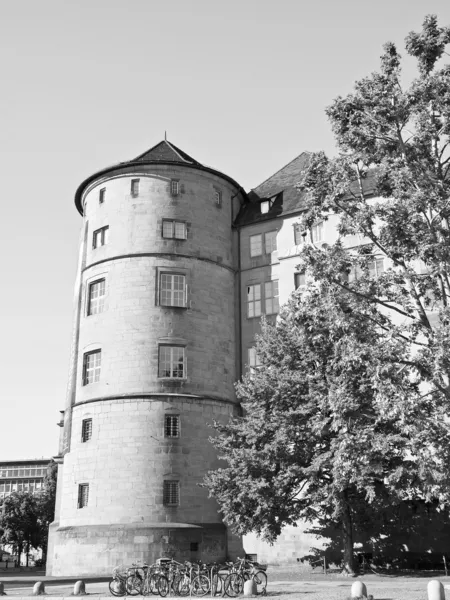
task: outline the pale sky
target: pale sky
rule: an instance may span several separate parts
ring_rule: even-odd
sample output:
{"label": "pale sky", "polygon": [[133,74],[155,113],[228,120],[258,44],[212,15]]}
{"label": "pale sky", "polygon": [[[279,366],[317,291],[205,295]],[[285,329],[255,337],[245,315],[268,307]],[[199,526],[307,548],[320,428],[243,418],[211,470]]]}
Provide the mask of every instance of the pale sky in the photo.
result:
{"label": "pale sky", "polygon": [[[2,293],[0,297],[1,424],[0,429],[0,460],[53,456],[57,453],[59,409],[64,409],[72,323],[72,301],[81,221],[72,199],[79,182],[100,168],[135,157],[162,140],[167,129],[168,139],[199,161],[231,176],[249,191],[304,150],[324,150],[334,155],[333,137],[323,109],[337,96],[351,93],[353,82],[378,68],[383,42],[394,41],[403,52],[403,39],[410,30],[420,31],[425,14],[437,13],[441,25],[450,25],[449,0],[225,0],[0,0],[0,149]],[[406,77],[411,77],[413,61],[406,60]]]}

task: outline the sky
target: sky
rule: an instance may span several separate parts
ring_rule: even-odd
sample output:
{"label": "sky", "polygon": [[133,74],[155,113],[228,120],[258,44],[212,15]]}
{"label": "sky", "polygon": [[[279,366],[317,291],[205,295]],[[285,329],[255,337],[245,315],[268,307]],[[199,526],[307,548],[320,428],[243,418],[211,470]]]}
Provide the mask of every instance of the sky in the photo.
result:
{"label": "sky", "polygon": [[[72,323],[73,296],[81,221],[73,202],[75,190],[86,177],[105,166],[132,159],[163,139],[166,131],[169,140],[199,161],[232,177],[248,191],[305,150],[337,154],[325,110],[337,96],[350,93],[355,82],[378,68],[383,43],[393,40],[404,55],[404,38],[410,30],[420,31],[425,14],[437,14],[441,25],[450,25],[449,0],[270,0],[0,0],[0,249],[2,277],[0,303],[0,461],[57,455],[59,430],[56,424],[65,405]],[[413,59],[404,58],[404,77],[407,82],[415,75]]]}

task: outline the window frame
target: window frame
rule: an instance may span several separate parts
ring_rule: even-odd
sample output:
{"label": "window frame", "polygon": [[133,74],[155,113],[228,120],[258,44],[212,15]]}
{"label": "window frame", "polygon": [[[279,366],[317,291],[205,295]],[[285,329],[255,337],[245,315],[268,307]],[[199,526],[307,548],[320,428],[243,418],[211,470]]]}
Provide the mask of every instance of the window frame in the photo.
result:
{"label": "window frame", "polygon": [[214,188],[214,198],[215,204],[217,208],[221,208],[222,206],[222,191],[218,189]]}
{"label": "window frame", "polygon": [[79,509],[88,507],[89,501],[89,484],[87,483],[80,483],[82,484],[78,484],[78,497],[77,508]]}
{"label": "window frame", "polygon": [[132,178],[130,184],[130,194],[132,198],[135,198],[139,196],[140,192],[140,178]]}
{"label": "window frame", "polygon": [[[109,231],[109,226],[105,226],[93,231],[92,249],[96,249],[106,245],[108,243]],[[97,242],[100,241],[100,243]]]}
{"label": "window frame", "polygon": [[[103,277],[88,283],[87,305],[86,316],[92,316],[104,312],[105,301],[106,293],[106,279]],[[93,301],[92,294],[93,286],[97,285],[103,283],[103,294],[98,296],[94,299],[100,308],[97,308],[94,313],[93,309],[92,311]]]}
{"label": "window frame", "polygon": [[300,224],[301,223],[294,223],[293,225],[294,237],[294,245],[297,246],[302,245],[304,244],[306,240],[307,232]]}
{"label": "window frame", "polygon": [[85,443],[92,439],[92,418],[89,417],[82,420],[81,437],[81,443]]}
{"label": "window frame", "polygon": [[[164,437],[172,439],[180,439],[180,414],[165,414],[164,419]],[[175,431],[175,433],[172,432]]]}
{"label": "window frame", "polygon": [[170,184],[170,193],[172,197],[175,197],[179,195],[180,193],[180,183],[178,179],[171,179]]}
{"label": "window frame", "polygon": [[[265,314],[268,315],[279,314],[279,282],[278,278],[273,280],[265,281],[264,286]],[[271,306],[270,312],[268,309],[268,302]],[[271,295],[267,293],[269,287]]]}
{"label": "window frame", "polygon": [[[265,232],[264,235],[264,246],[265,254],[272,254],[272,253],[277,251],[277,230],[270,230],[272,231]],[[268,251],[268,237],[270,241],[271,239],[270,246],[271,247],[275,246],[273,249]]]}
{"label": "window frame", "polygon": [[263,365],[262,364],[259,356],[256,350],[256,346],[253,346],[248,348],[247,353],[247,360],[248,360],[247,364],[250,370],[255,369],[256,369]]}
{"label": "window frame", "polygon": [[[158,270],[158,305],[163,307],[172,308],[187,308],[187,290],[188,290],[186,274],[178,271],[173,271],[161,269],[162,270]],[[183,277],[183,283],[182,298],[183,304],[170,303],[166,303],[166,301],[163,301],[162,295],[166,288],[163,288],[163,277],[170,277],[172,282],[170,289],[171,295],[171,300],[174,300],[174,295],[177,290],[175,290],[173,285],[175,277]]]}
{"label": "window frame", "polygon": [[[294,286],[295,290],[300,289],[304,289],[306,286],[306,272],[302,271],[304,272],[295,272],[294,275]],[[300,278],[300,277],[304,277],[304,283],[297,283]]]}
{"label": "window frame", "polygon": [[[85,352],[83,355],[82,385],[84,386],[99,382],[101,374],[101,357],[102,353],[100,348],[92,351]],[[91,357],[99,355],[99,365],[94,364],[92,367],[89,367],[89,362]],[[94,374],[92,382],[89,377],[88,372],[92,370]]]}
{"label": "window frame", "polygon": [[[246,301],[247,305],[247,318],[259,318],[262,314],[262,304],[261,283],[257,283],[255,284],[247,284],[247,299]],[[251,292],[251,288],[259,288],[259,296],[257,293],[255,298],[255,291],[257,290]],[[259,313],[257,314],[256,306],[259,306]],[[249,309],[252,305],[253,307],[252,311]],[[254,314],[250,314],[251,311]]]}
{"label": "window frame", "polygon": [[[164,239],[187,240],[187,222],[173,219],[168,219],[162,218],[161,237]],[[173,225],[171,227],[172,234],[170,236],[164,235],[165,229],[165,225],[169,224]],[[183,232],[184,236],[182,237],[176,235],[177,229],[177,225],[183,225]]]}
{"label": "window frame", "polygon": [[[324,237],[324,221],[320,221],[312,225],[310,230],[311,242],[314,244],[320,243],[323,241]],[[320,237],[317,237],[317,234],[320,234]]]}
{"label": "window frame", "polygon": [[[180,484],[179,480],[163,480],[163,505],[166,506],[172,507],[176,506],[180,506]],[[171,502],[173,490],[175,493],[175,500]]]}
{"label": "window frame", "polygon": [[[186,359],[186,346],[179,344],[162,343],[158,345],[158,379],[163,380],[168,380],[168,379],[177,381],[181,380],[185,380],[187,378]],[[170,375],[161,374],[163,370],[163,364],[161,360],[162,356],[162,349],[170,349],[169,368]],[[176,360],[180,357],[174,358],[174,349],[182,349],[182,356],[183,360],[182,365],[182,375],[174,375],[175,372],[180,370],[174,368]],[[165,368],[164,371],[168,371]]]}
{"label": "window frame", "polygon": [[106,187],[104,187],[99,190],[99,204],[103,204],[105,202],[106,194]]}
{"label": "window frame", "polygon": [[[258,256],[262,256],[263,252],[263,242],[262,235],[261,233],[249,236],[249,239],[250,257],[253,258]],[[259,243],[255,244],[252,244],[252,240],[256,240],[254,239],[259,238]],[[255,245],[256,247],[256,253],[255,250]]]}

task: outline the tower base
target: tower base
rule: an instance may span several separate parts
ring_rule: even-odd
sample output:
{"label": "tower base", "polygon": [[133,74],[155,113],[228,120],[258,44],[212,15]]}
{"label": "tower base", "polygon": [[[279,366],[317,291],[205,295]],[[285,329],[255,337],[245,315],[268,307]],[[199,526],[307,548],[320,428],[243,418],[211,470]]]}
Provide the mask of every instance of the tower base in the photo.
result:
{"label": "tower base", "polygon": [[[168,523],[146,524],[141,523],[61,527],[55,522],[50,525],[47,567],[46,575],[65,576],[110,575],[114,567],[121,565],[129,566],[137,562],[152,564],[160,557],[169,557],[181,562],[187,560],[200,560],[204,562],[222,562],[228,557],[234,559],[236,554],[243,555],[242,545],[237,543],[235,536],[229,534],[223,523],[206,523],[196,524]],[[230,540],[232,547],[228,548]]]}

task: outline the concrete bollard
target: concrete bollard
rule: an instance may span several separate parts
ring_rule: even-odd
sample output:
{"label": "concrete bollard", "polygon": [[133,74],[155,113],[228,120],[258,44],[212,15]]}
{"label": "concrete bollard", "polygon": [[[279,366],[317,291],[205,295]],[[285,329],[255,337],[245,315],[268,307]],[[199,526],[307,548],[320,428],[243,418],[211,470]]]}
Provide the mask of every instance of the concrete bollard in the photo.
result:
{"label": "concrete bollard", "polygon": [[367,590],[366,586],[363,582],[359,581],[356,581],[352,584],[351,589],[351,595],[350,593],[351,598],[360,598],[362,597],[367,598]]}
{"label": "concrete bollard", "polygon": [[244,596],[256,596],[257,594],[257,587],[256,582],[252,579],[249,580],[244,582],[244,586],[243,591]]}
{"label": "concrete bollard", "polygon": [[75,596],[82,595],[86,595],[86,592],[85,583],[83,580],[79,580],[74,584],[74,588],[73,595]]}
{"label": "concrete bollard", "polygon": [[427,586],[427,590],[428,600],[445,600],[445,593],[443,585],[439,580],[430,580]]}
{"label": "concrete bollard", "polygon": [[5,591],[4,590],[4,586],[3,582],[0,582],[0,596],[6,595]]}
{"label": "concrete bollard", "polygon": [[45,595],[45,586],[43,582],[36,582],[33,587],[33,589],[32,596]]}

